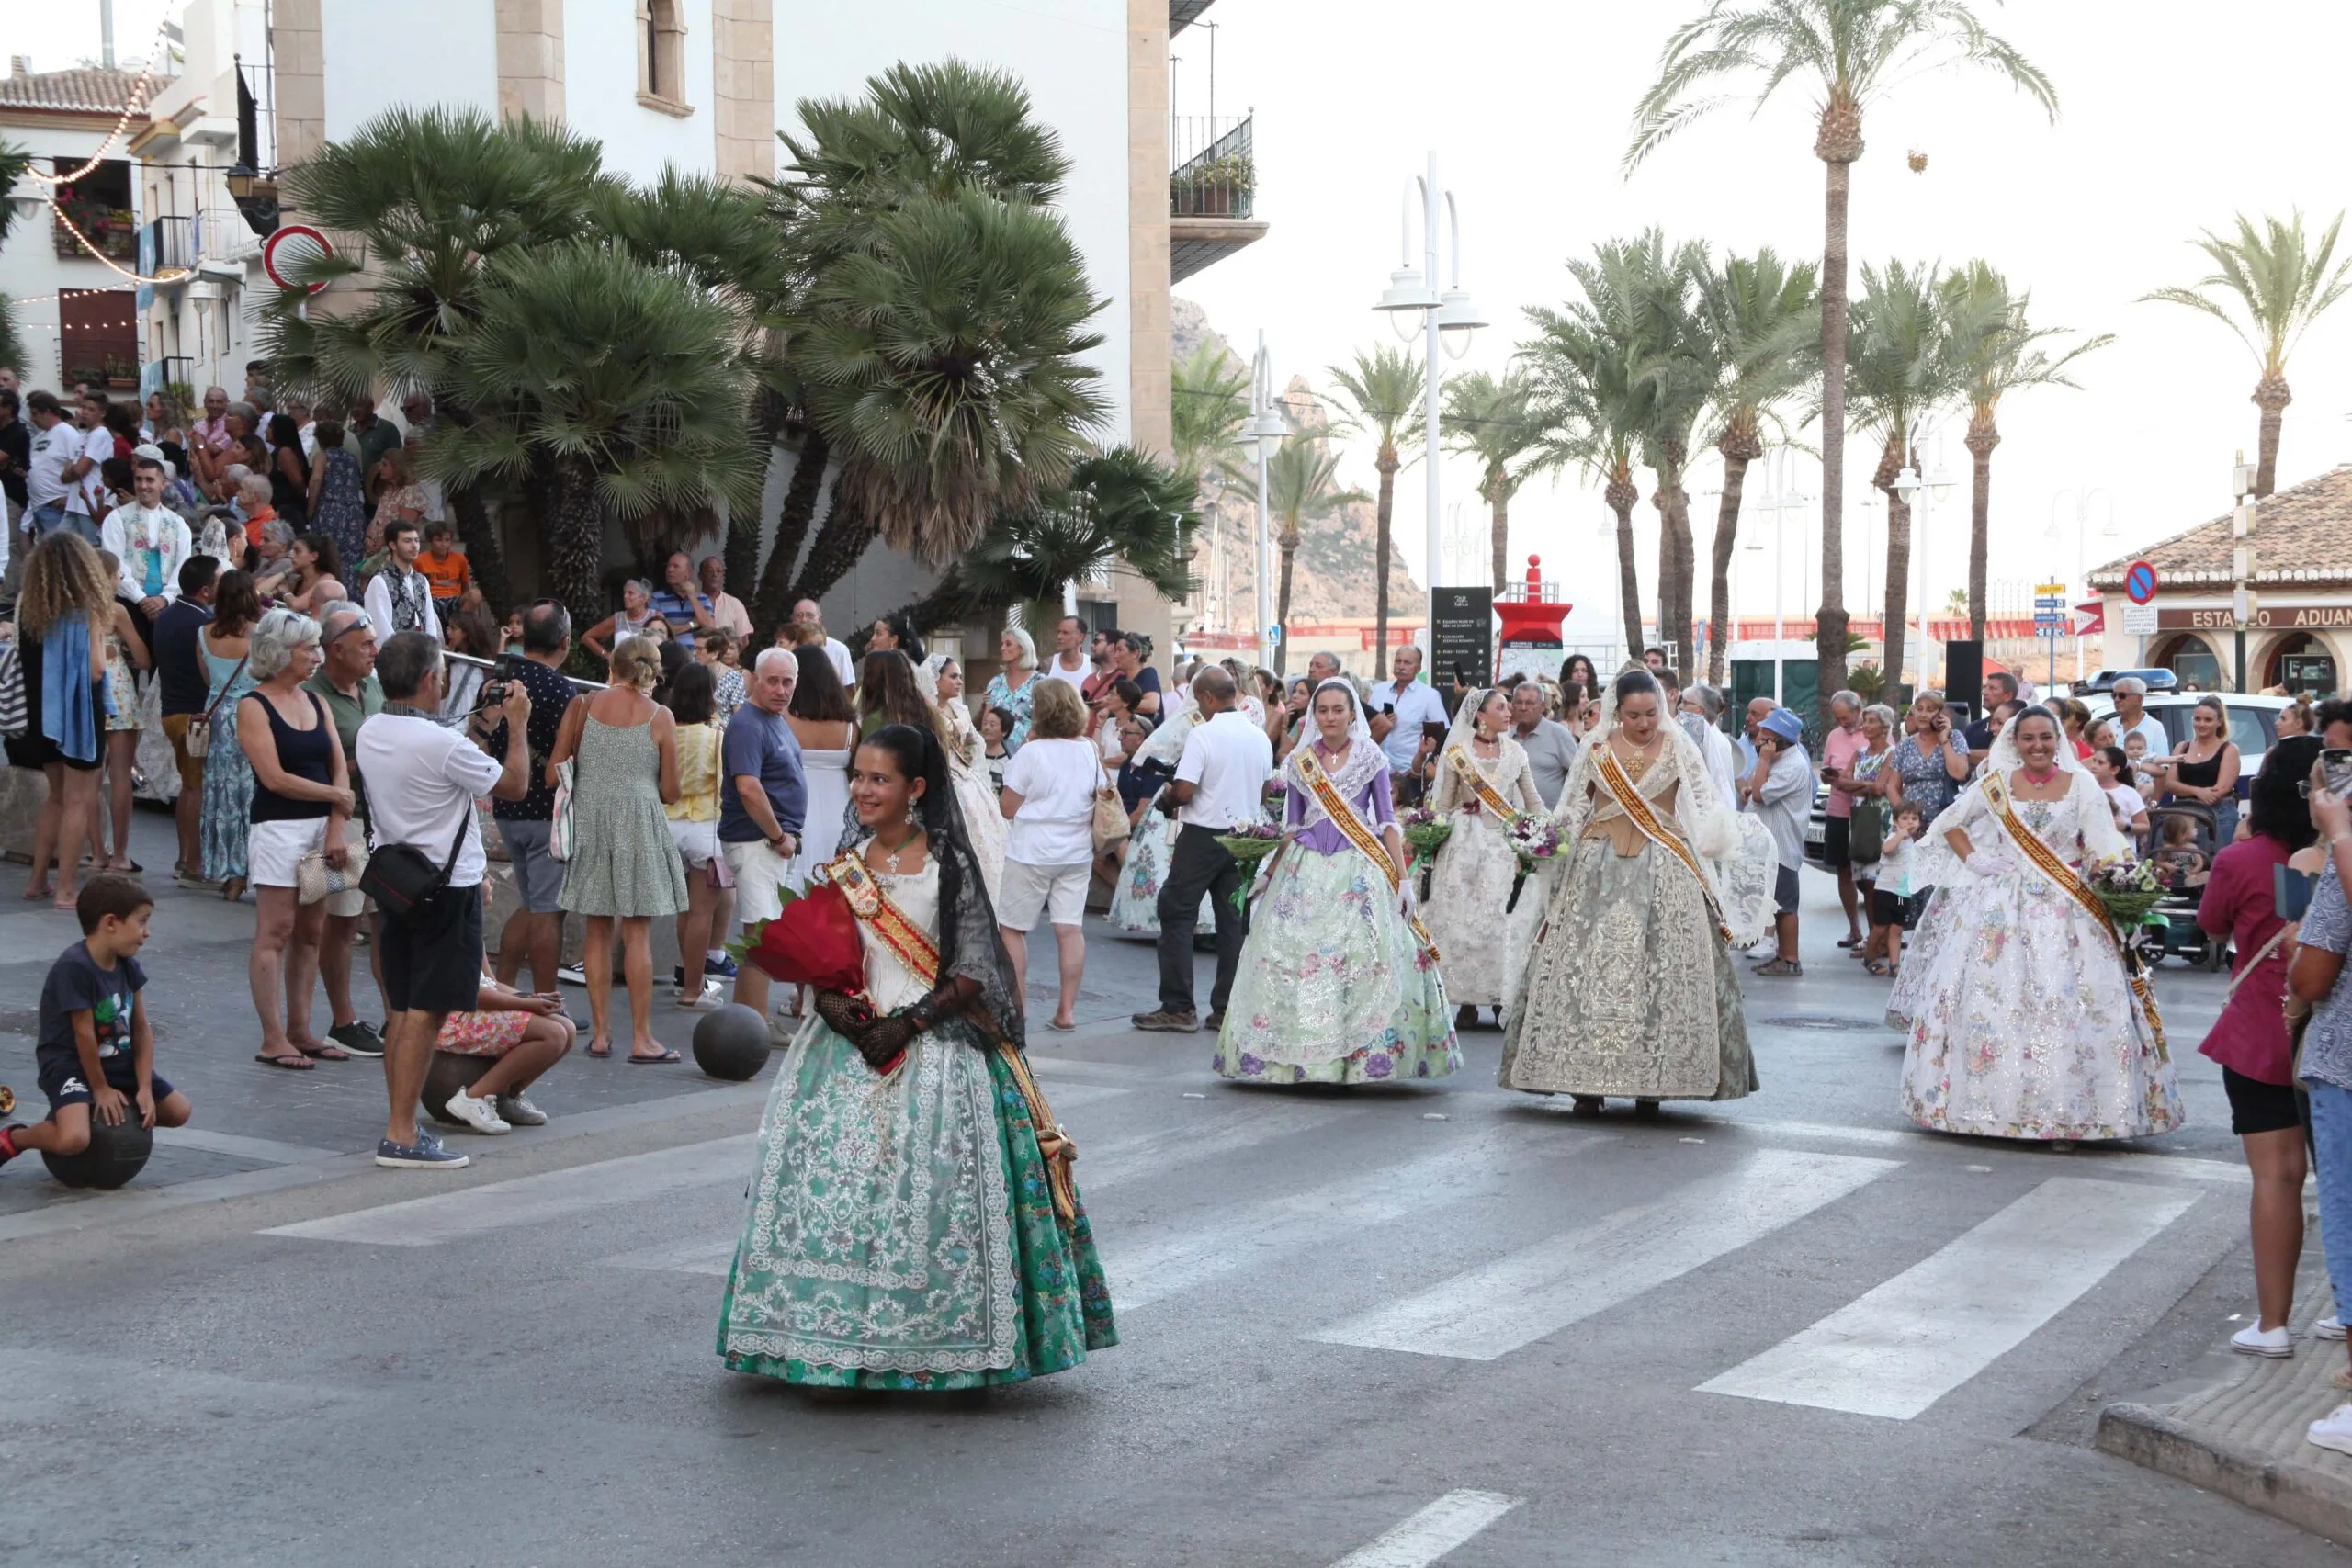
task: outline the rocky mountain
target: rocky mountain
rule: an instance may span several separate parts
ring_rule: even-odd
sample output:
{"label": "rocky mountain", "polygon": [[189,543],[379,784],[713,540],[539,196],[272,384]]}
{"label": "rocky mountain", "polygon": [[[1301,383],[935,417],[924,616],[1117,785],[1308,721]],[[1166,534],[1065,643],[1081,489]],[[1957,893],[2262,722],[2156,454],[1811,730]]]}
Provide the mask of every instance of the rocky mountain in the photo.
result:
{"label": "rocky mountain", "polygon": [[[1350,502],[1327,517],[1304,521],[1294,569],[1292,617],[1295,621],[1374,616],[1375,610],[1376,508],[1371,500]],[[1213,612],[1229,604],[1217,617],[1238,629],[1253,618],[1256,499],[1254,483],[1220,482],[1213,477],[1204,484],[1204,525],[1194,576],[1208,587]],[[1230,364],[1245,369],[1248,362],[1210,323],[1199,304],[1179,298],[1172,300],[1173,355],[1181,362],[1204,344],[1224,353]],[[1279,400],[1294,430],[1327,431],[1335,416],[1304,376],[1293,376]],[[1392,615],[1422,611],[1424,591],[1407,571],[1393,538],[1389,586]],[[1373,494],[1378,482],[1366,445],[1351,443],[1339,475],[1341,485]]]}

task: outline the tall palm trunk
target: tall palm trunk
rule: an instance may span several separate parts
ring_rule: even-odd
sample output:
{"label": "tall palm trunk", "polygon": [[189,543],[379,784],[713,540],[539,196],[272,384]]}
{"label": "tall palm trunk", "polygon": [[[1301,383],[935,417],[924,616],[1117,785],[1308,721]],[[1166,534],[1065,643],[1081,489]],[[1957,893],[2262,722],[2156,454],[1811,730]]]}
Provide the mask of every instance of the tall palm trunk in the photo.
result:
{"label": "tall palm trunk", "polygon": [[2251,399],[2260,411],[2258,458],[2254,494],[2256,499],[2267,498],[2275,489],[2277,460],[2285,408],[2293,400],[2284,374],[2276,368],[2266,371]]}
{"label": "tall palm trunk", "polygon": [[1848,315],[1849,170],[1864,151],[1860,105],[1840,86],[1822,110],[1815,152],[1826,164],[1825,239],[1820,285],[1822,383],[1822,599],[1816,616],[1816,655],[1820,716],[1828,723],[1828,697],[1847,685],[1849,616],[1844,597],[1842,522]]}
{"label": "tall palm trunk", "polygon": [[1691,679],[1693,630],[1695,626],[1695,543],[1690,519],[1690,494],[1680,482],[1682,469],[1678,464],[1669,497],[1668,520],[1672,531],[1675,557],[1675,591],[1672,628],[1664,635],[1676,649],[1672,664],[1687,680]]}
{"label": "tall palm trunk", "polygon": [[1510,488],[1507,471],[1498,467],[1489,471],[1481,493],[1491,508],[1490,535],[1494,593],[1498,597],[1510,588],[1510,568],[1509,558],[1509,506]]}
{"label": "tall palm trunk", "polygon": [[489,604],[508,606],[515,603],[504,558],[498,523],[491,517],[481,495],[469,486],[451,492],[447,497],[460,539],[465,547],[469,570]]}
{"label": "tall palm trunk", "polygon": [[[755,627],[772,627],[786,620],[793,599],[791,589],[795,570],[813,520],[828,461],[829,446],[822,434],[812,429],[804,436],[782,506],[764,569],[758,573],[752,610]],[[744,581],[753,581],[747,571]]]}
{"label": "tall palm trunk", "polygon": [[1970,637],[1982,647],[1985,637],[1988,549],[1990,457],[2001,439],[1996,424],[1994,409],[1985,405],[1973,411],[1964,444],[1973,459],[1972,529],[1968,580]]}
{"label": "tall palm trunk", "polygon": [[[1276,621],[1285,628],[1285,636],[1272,649],[1272,669],[1277,677],[1284,673],[1288,646],[1287,626],[1292,592],[1294,558],[1301,538],[1295,522],[1286,523],[1277,540],[1279,564]],[[1385,603],[1385,570],[1382,574],[1381,603]]]}
{"label": "tall palm trunk", "polygon": [[788,604],[802,599],[820,599],[854,567],[879,532],[878,522],[868,515],[860,504],[837,491],[832,505],[810,546],[807,560],[785,602]]}
{"label": "tall palm trunk", "polygon": [[[1374,657],[1375,665],[1382,665],[1387,657],[1386,633],[1390,611],[1390,557],[1393,547],[1392,523],[1395,476],[1400,465],[1395,446],[1383,444],[1375,461],[1379,479],[1376,511],[1375,634]],[[1286,624],[1290,570],[1289,555],[1285,553],[1283,569],[1283,619]],[[1430,563],[1430,586],[1435,586],[1436,562]],[[1286,550],[1296,547],[1295,538]]]}
{"label": "tall palm trunk", "polygon": [[[1903,463],[1901,446],[1889,442],[1871,483],[1885,496],[1888,522],[1883,670],[1888,687],[1900,684],[1905,651],[1911,512],[1909,502],[1894,486]],[[1924,658],[1920,681],[1914,691],[1924,685]]]}
{"label": "tall palm trunk", "polygon": [[1638,660],[1643,645],[1633,511],[1639,499],[1638,491],[1632,479],[1630,467],[1621,461],[1612,472],[1603,496],[1616,518],[1621,605],[1624,627],[1628,659]]}
{"label": "tall palm trunk", "polygon": [[604,517],[595,495],[596,473],[583,458],[567,458],[558,465],[548,487],[547,544],[548,585],[552,595],[563,604],[576,629],[595,626],[605,615],[602,574]]}
{"label": "tall palm trunk", "polygon": [[1735,417],[1716,444],[1724,464],[1724,479],[1712,552],[1708,682],[1721,688],[1725,679],[1731,634],[1729,601],[1729,574],[1736,548],[1746,468],[1764,452],[1752,418],[1743,415]]}

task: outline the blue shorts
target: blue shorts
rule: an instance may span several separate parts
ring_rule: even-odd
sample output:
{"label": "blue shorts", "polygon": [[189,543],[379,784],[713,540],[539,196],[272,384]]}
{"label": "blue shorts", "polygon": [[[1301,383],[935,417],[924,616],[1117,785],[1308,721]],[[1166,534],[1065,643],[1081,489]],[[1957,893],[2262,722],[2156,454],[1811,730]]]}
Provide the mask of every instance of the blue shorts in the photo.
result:
{"label": "blue shorts", "polygon": [[[49,1100],[52,1118],[59,1108],[71,1104],[90,1104],[94,1099],[90,1086],[85,1081],[77,1054],[43,1052],[39,1055],[39,1086]],[[135,1097],[138,1087],[133,1058],[128,1054],[119,1054],[100,1059],[107,1084],[124,1095]],[[167,1079],[150,1071],[150,1090],[158,1105],[175,1091]]]}

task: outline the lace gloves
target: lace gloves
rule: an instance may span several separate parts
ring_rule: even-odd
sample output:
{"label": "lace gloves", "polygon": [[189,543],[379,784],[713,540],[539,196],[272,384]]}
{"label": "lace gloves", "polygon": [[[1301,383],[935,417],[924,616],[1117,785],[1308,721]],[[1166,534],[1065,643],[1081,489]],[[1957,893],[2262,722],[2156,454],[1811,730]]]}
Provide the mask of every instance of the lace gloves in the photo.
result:
{"label": "lace gloves", "polygon": [[853,1044],[870,1066],[878,1072],[888,1071],[918,1035],[936,1026],[939,1021],[964,1010],[979,994],[978,982],[962,976],[951,978],[905,1010],[877,1018],[865,999],[822,989],[816,993],[815,1009],[827,1024]]}

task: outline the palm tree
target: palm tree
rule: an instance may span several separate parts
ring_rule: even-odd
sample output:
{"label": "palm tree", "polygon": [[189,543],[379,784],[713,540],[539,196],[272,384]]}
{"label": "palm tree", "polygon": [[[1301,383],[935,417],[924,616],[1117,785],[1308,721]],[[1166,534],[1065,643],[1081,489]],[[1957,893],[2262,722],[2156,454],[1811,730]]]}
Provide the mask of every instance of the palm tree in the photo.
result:
{"label": "palm tree", "polygon": [[[1411,421],[1422,403],[1425,383],[1423,364],[1395,345],[1380,343],[1369,353],[1357,351],[1352,367],[1329,367],[1342,410],[1337,428],[1372,434],[1376,440],[1375,468],[1379,477],[1375,525],[1375,649],[1385,649],[1390,607],[1389,577],[1393,549],[1394,477],[1401,466],[1400,445],[1410,449],[1422,434]],[[1284,555],[1284,600],[1287,604],[1288,556]],[[1428,570],[1434,585],[1438,563],[1430,562]]]}
{"label": "palm tree", "polygon": [[1212,472],[1228,476],[1239,469],[1235,447],[1249,410],[1250,375],[1221,349],[1204,342],[1171,369],[1171,448],[1177,471],[1201,479]]}
{"label": "palm tree", "polygon": [[1989,315],[1951,316],[1939,267],[1894,262],[1881,271],[1865,263],[1861,270],[1864,292],[1854,303],[1847,378],[1856,430],[1881,440],[1881,457],[1871,481],[1884,495],[1888,522],[1883,670],[1899,682],[1905,655],[1911,514],[1909,496],[1895,484],[1904,468],[1918,468],[1917,441],[1928,418],[1962,394],[1966,366],[1978,340],[2006,328],[2001,319]]}
{"label": "palm tree", "polygon": [[1851,165],[1863,154],[1863,110],[1894,86],[1938,64],[1966,63],[1992,71],[2031,96],[2055,119],[2055,89],[2042,71],[1986,28],[1965,0],[1712,0],[1702,16],[1673,31],[1660,55],[1658,77],[1637,105],[1623,165],[1628,173],[1679,130],[1732,99],[1712,89],[1726,79],[1746,82],[1758,106],[1792,79],[1817,94],[1815,155],[1825,164],[1826,188],[1820,321],[1823,508],[1822,600],[1815,629],[1822,710],[1846,676],[1848,614],[1844,597],[1842,526],[1848,297],[1848,220]]}
{"label": "palm tree", "polygon": [[1720,345],[1704,316],[1699,291],[1711,265],[1703,242],[1690,242],[1670,249],[1655,227],[1632,244],[1621,246],[1619,265],[1626,268],[1650,355],[1644,370],[1652,389],[1649,424],[1641,442],[1644,459],[1655,473],[1657,488],[1652,501],[1660,513],[1659,631],[1684,669],[1690,666],[1695,585],[1695,547],[1684,480],[1695,430],[1724,375]]}
{"label": "palm tree", "polygon": [[1724,374],[1716,386],[1710,417],[1716,433],[1713,442],[1724,463],[1723,491],[1713,544],[1708,681],[1720,686],[1724,680],[1730,636],[1729,581],[1747,468],[1763,454],[1766,429],[1783,425],[1781,408],[1817,375],[1819,303],[1813,263],[1786,264],[1769,246],[1751,257],[1727,256],[1720,268],[1711,267],[1699,279],[1700,306]]}
{"label": "palm tree", "polygon": [[[2339,213],[2313,245],[2306,234],[2299,209],[2285,221],[2266,216],[2261,230],[2241,213],[2235,236],[2226,239],[2209,231],[2194,243],[2213,263],[2217,270],[2191,286],[2161,288],[2143,298],[2197,309],[2224,322],[2254,354],[2262,370],[2251,400],[2260,412],[2255,497],[2267,497],[2275,489],[2277,457],[2284,411],[2292,399],[2284,373],[2288,355],[2316,319],[2352,288],[2352,259],[2331,265],[2344,214]],[[2227,297],[2234,298],[2243,323],[2224,305]]]}
{"label": "palm tree", "polygon": [[1990,459],[2001,438],[1996,423],[1996,407],[2006,394],[2041,385],[2080,389],[2065,372],[2075,360],[2114,341],[2110,333],[2090,337],[2054,357],[2040,344],[2062,334],[2063,330],[2029,324],[2030,291],[2014,291],[2001,274],[1980,259],[1952,273],[1944,281],[1947,318],[2000,323],[1963,343],[1962,379],[1972,415],[1964,444],[1973,459],[1972,532],[1965,607],[1972,638],[1981,643],[1984,636],[1989,534]]}
{"label": "palm tree", "polygon": [[1498,378],[1482,370],[1459,376],[1446,385],[1442,431],[1449,449],[1475,457],[1480,464],[1479,495],[1490,506],[1493,590],[1498,595],[1508,588],[1510,577],[1508,510],[1510,500],[1529,479],[1561,460],[1534,409],[1535,385],[1524,368],[1513,367]]}
{"label": "palm tree", "polygon": [[1636,653],[1643,644],[1633,510],[1640,496],[1633,477],[1634,448],[1650,419],[1651,386],[1642,371],[1643,349],[1623,317],[1595,311],[1589,301],[1558,311],[1538,307],[1526,311],[1539,336],[1520,347],[1519,356],[1533,381],[1536,421],[1545,433],[1548,463],[1575,464],[1602,483],[1604,500],[1615,518],[1620,604],[1628,654]]}
{"label": "palm tree", "polygon": [[[1363,498],[1359,492],[1343,492],[1333,489],[1340,458],[1319,435],[1292,434],[1278,446],[1267,464],[1268,508],[1280,525],[1275,540],[1280,555],[1276,622],[1287,626],[1292,589],[1294,557],[1301,543],[1301,521],[1329,514],[1346,502]],[[1289,638],[1285,637],[1273,649],[1273,668],[1276,674],[1283,672]]]}
{"label": "palm tree", "polygon": [[[17,217],[16,206],[5,198],[32,164],[30,153],[5,141],[0,141],[0,246],[4,246]],[[17,333],[7,296],[0,293],[0,365],[21,367],[26,359],[24,346]]]}
{"label": "palm tree", "polygon": [[490,261],[472,299],[474,319],[450,346],[440,385],[469,412],[469,423],[438,438],[436,467],[455,484],[541,474],[547,479],[549,585],[580,626],[603,614],[602,548],[605,524],[719,505],[755,506],[765,459],[750,436],[752,374],[733,347],[734,311],[676,271],[658,267],[590,238],[563,245],[514,248]]}

